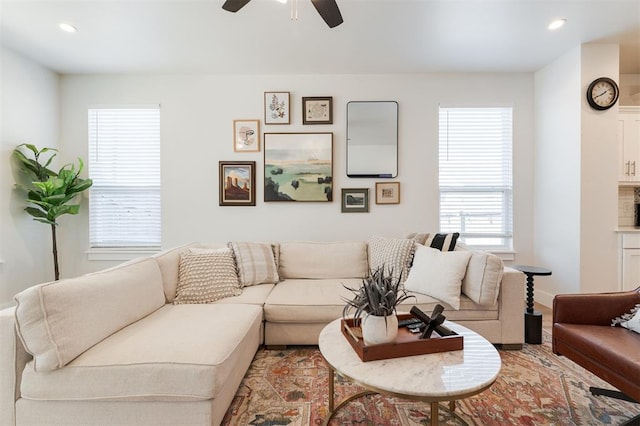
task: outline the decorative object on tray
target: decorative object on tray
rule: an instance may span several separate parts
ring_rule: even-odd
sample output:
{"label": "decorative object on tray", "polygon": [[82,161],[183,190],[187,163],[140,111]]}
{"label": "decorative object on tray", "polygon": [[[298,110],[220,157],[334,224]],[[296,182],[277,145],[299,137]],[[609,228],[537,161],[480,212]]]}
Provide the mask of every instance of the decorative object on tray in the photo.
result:
{"label": "decorative object on tray", "polygon": [[219,206],[255,206],[255,171],[256,161],[219,161]]}
{"label": "decorative object on tray", "polygon": [[255,119],[247,119],[245,120],[233,120],[234,140],[234,152],[260,152],[260,143],[259,120]]}
{"label": "decorative object on tray", "polygon": [[344,286],[355,295],[352,299],[348,300],[343,310],[344,319],[353,311],[353,320],[361,325],[363,339],[366,345],[372,345],[393,342],[398,334],[398,320],[396,314],[396,308],[402,302],[414,296],[409,296],[401,286],[401,277],[394,278],[392,271],[385,272],[385,265],[369,272],[369,276],[363,279],[362,286],[356,289]]}
{"label": "decorative object on tray", "polygon": [[290,124],[290,92],[264,92],[264,99],[265,124]]}
{"label": "decorative object on tray", "polygon": [[332,155],[333,151],[333,133],[264,133],[264,201],[332,201],[333,171]]}
{"label": "decorative object on tray", "polygon": [[341,193],[342,195],[341,200],[341,213],[360,213],[362,212],[369,213],[369,188],[343,188]]}
{"label": "decorative object on tray", "polygon": [[400,182],[376,182],[376,204],[400,204]]}
{"label": "decorative object on tray", "polygon": [[332,103],[332,97],[302,97],[303,123],[304,125],[313,124],[333,124]]}

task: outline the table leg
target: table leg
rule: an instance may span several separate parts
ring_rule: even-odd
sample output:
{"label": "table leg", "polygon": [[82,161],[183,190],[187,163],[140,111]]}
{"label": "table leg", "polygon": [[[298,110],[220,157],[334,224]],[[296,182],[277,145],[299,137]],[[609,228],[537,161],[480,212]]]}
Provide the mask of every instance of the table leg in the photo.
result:
{"label": "table leg", "polygon": [[438,426],[439,422],[438,409],[438,402],[433,402],[429,405],[431,405],[431,413],[430,411],[431,418],[430,425],[433,426]]}
{"label": "table leg", "polygon": [[329,367],[329,413],[333,413],[334,411],[334,386],[335,374],[334,370],[330,365]]}

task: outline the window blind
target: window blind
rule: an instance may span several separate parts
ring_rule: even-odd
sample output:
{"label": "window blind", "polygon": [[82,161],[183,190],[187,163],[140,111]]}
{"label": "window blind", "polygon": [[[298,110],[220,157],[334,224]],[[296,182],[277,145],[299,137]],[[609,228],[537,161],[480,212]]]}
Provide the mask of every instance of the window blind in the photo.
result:
{"label": "window blind", "polygon": [[97,108],[88,110],[89,148],[89,175],[93,182],[90,192],[90,248],[136,247],[147,248],[159,248],[161,243],[160,166],[160,111],[159,106],[139,108]]}
{"label": "window blind", "polygon": [[440,232],[460,232],[460,239],[465,244],[483,249],[512,250],[512,244],[512,108],[508,107],[488,108],[439,108],[439,181],[440,203]]}

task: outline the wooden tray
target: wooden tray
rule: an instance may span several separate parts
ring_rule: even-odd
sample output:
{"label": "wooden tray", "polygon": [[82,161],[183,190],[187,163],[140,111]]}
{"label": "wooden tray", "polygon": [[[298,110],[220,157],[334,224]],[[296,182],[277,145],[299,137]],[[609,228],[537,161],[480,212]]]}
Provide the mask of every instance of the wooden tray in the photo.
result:
{"label": "wooden tray", "polygon": [[[343,334],[363,362],[377,360],[402,357],[459,350],[463,350],[463,336],[456,334],[448,336],[439,336],[435,331],[430,339],[420,339],[418,334],[413,334],[405,327],[400,327],[395,342],[375,345],[365,345],[361,335],[360,327],[354,327],[354,319],[341,319],[341,330]],[[405,319],[412,318],[412,314],[399,314],[397,316],[399,321]]]}

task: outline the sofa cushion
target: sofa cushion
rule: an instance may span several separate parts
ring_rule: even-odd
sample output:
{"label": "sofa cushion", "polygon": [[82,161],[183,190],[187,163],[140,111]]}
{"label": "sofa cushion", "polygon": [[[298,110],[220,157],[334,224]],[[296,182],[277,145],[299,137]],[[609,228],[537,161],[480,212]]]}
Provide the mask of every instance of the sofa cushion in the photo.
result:
{"label": "sofa cushion", "polygon": [[243,287],[241,295],[228,297],[215,301],[216,304],[250,304],[263,306],[266,301],[269,294],[275,286],[275,284],[261,284],[247,287]]}
{"label": "sofa cushion", "polygon": [[154,255],[153,257],[158,263],[162,276],[166,302],[170,303],[174,301],[178,280],[179,262],[180,254],[187,251],[190,247],[198,247],[198,243],[189,243],[184,245],[170,249],[162,251]]}
{"label": "sofa cushion", "polygon": [[456,310],[460,309],[460,299],[462,280],[465,274],[471,253],[466,251],[443,252],[434,248],[423,246],[418,246],[415,253],[413,263],[407,280],[404,285],[405,289],[431,296],[446,303]]}
{"label": "sofa cushion", "polygon": [[237,370],[246,371],[260,344],[262,321],[262,310],[260,306],[244,305],[165,305],[161,309],[121,330],[88,350],[62,369],[49,372],[36,372],[29,364],[24,371],[21,387],[22,398],[38,400],[145,400],[149,401],[204,400],[215,398],[229,377]]}
{"label": "sofa cushion", "polygon": [[38,371],[48,371],[60,368],[97,343],[130,324],[148,315],[164,305],[165,298],[161,273],[157,262],[151,258],[143,258],[125,264],[107,271],[30,287],[17,295],[16,321],[19,334],[27,351],[34,356],[34,369]]}
{"label": "sofa cushion", "polygon": [[305,279],[352,278],[364,278],[368,272],[367,247],[366,243],[361,241],[338,241],[336,242],[285,242],[280,244],[280,275],[282,279],[301,278]]}
{"label": "sofa cushion", "polygon": [[462,281],[462,292],[477,304],[484,306],[492,306],[497,300],[504,271],[504,264],[500,258],[490,253],[473,251],[469,260],[465,276]]}
{"label": "sofa cushion", "polygon": [[400,278],[403,283],[407,278],[416,245],[414,239],[388,238],[375,236],[370,239],[368,244],[369,254],[369,267],[374,270],[384,267],[385,272],[391,271],[394,278]]}
{"label": "sofa cushion", "polygon": [[179,280],[174,304],[196,304],[211,303],[222,298],[241,295],[242,291],[239,284],[234,256],[231,249],[226,248],[216,250],[192,249],[180,255],[179,272]]}
{"label": "sofa cushion", "polygon": [[230,242],[229,246],[233,251],[235,257],[241,287],[251,286],[258,284],[274,284],[279,281],[279,277],[274,255],[273,247],[270,243],[247,242]]}

